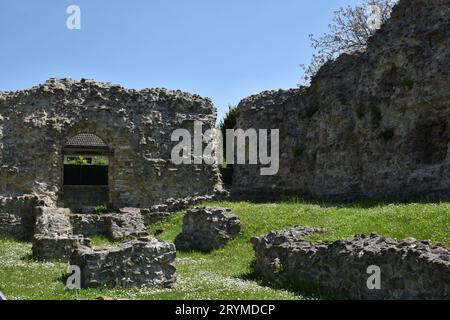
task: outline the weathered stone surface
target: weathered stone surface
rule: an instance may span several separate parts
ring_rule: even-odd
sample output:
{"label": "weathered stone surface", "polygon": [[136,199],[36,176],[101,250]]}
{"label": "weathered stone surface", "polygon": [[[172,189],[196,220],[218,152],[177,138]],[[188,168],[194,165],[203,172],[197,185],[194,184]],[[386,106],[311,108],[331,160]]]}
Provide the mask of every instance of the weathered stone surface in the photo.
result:
{"label": "weathered stone surface", "polygon": [[68,215],[67,209],[63,209],[44,207],[38,207],[35,230],[35,235],[33,239],[33,256],[38,259],[43,260],[68,260],[73,250],[82,245],[89,246],[90,240],[84,237],[103,236],[115,241],[124,239],[130,236],[138,236],[147,235],[146,230],[141,215],[129,213],[98,215]]}
{"label": "weathered stone surface", "polygon": [[174,244],[160,241],[151,237],[127,242],[116,248],[107,250],[95,250],[86,248],[82,248],[74,252],[70,260],[70,264],[80,266],[82,278],[81,284],[82,288],[92,288],[105,286],[112,288],[118,287],[125,288],[149,286],[164,287],[170,287],[175,283],[176,277],[174,264],[176,253]]}
{"label": "weathered stone surface", "polygon": [[183,232],[175,239],[175,244],[178,250],[187,250],[212,251],[224,247],[229,241],[234,239],[238,235],[241,230],[241,223],[238,217],[232,213],[230,209],[218,207],[196,207],[187,211],[183,221]]}
{"label": "weathered stone surface", "polygon": [[108,236],[110,233],[108,229],[108,224],[105,217],[103,215],[87,214],[75,214],[69,216],[70,221],[73,229],[73,233],[83,235],[86,237],[101,236]]}
{"label": "weathered stone surface", "polygon": [[82,246],[90,247],[90,240],[85,238],[81,235],[74,235],[72,226],[70,221],[68,209],[45,207],[36,207],[36,222],[34,230],[34,235],[32,241],[32,254],[35,259],[46,261],[58,260],[63,261],[68,261],[73,251],[74,250]]}
{"label": "weathered stone surface", "polygon": [[32,239],[34,227],[36,219],[36,207],[39,201],[37,197],[32,195],[25,195],[18,197],[0,197],[0,237],[11,238],[21,240],[30,240]]}
{"label": "weathered stone surface", "polygon": [[217,191],[215,195],[209,196],[200,196],[188,197],[180,199],[175,199],[171,198],[167,200],[161,204],[155,205],[147,209],[140,209],[139,211],[144,219],[144,223],[147,227],[156,223],[164,220],[169,217],[173,214],[180,211],[185,210],[194,205],[209,201],[219,201],[229,197],[229,193],[223,189],[221,192]]}
{"label": "weathered stone surface", "polygon": [[71,215],[70,219],[74,234],[80,234],[86,237],[99,236],[104,236],[109,238],[112,240],[120,240],[130,236],[139,236],[146,233],[146,229],[141,214],[125,213],[120,213],[118,214],[90,215],[81,214],[79,215]]}
{"label": "weathered stone surface", "polygon": [[179,199],[169,198],[164,202],[154,206],[150,207],[149,212],[164,212],[175,213],[186,209],[193,205],[208,201],[219,200],[223,197],[227,197],[226,190],[220,193],[218,192],[214,195],[208,196],[196,196],[183,198]]}
{"label": "weathered stone surface", "polygon": [[[216,111],[209,99],[183,92],[160,89],[129,90],[117,85],[86,80],[76,81],[68,79],[51,79],[43,84],[24,91],[0,93],[0,195],[19,194],[35,194],[49,197],[63,207],[66,196],[71,206],[82,207],[84,203],[74,204],[74,195],[63,194],[63,156],[61,152],[67,140],[80,133],[93,133],[104,141],[110,151],[109,181],[109,200],[114,208],[129,206],[147,208],[171,198],[177,199],[199,195],[212,195],[221,189],[220,175],[217,166],[203,165],[175,165],[171,160],[171,151],[177,143],[171,141],[171,133],[177,129],[187,129],[193,134],[194,120],[202,121],[204,131],[215,127]],[[86,194],[77,193],[78,199],[85,199]],[[78,191],[89,193],[88,187]]]}
{"label": "weathered stone surface", "polygon": [[114,214],[107,218],[108,225],[108,229],[109,237],[114,240],[120,240],[130,236],[143,236],[147,234],[146,229],[140,214]]}
{"label": "weathered stone surface", "polygon": [[341,198],[400,196],[406,198],[427,194],[435,194],[450,199],[450,160],[448,149],[450,136],[449,69],[442,67],[450,58],[448,27],[450,23],[450,1],[403,0],[393,9],[392,18],[370,39],[367,51],[353,55],[342,55],[336,62],[325,65],[307,88],[266,92],[247,98],[240,103],[237,113],[237,127],[243,129],[280,129],[280,170],[276,176],[261,176],[259,166],[247,165],[235,165],[232,193],[236,196],[269,199],[302,195],[318,198],[336,197]]}
{"label": "weathered stone surface", "polygon": [[36,207],[36,222],[35,226],[34,233],[45,236],[50,237],[64,236],[73,235],[72,227],[68,213],[66,209],[57,208],[41,207]]}
{"label": "weathered stone surface", "polygon": [[172,213],[168,212],[151,212],[147,209],[143,209],[141,212],[142,217],[146,226],[150,226],[156,223],[163,221],[172,215]]}
{"label": "weathered stone surface", "polygon": [[64,235],[42,235],[38,234],[34,236],[32,243],[32,253],[34,258],[39,260],[46,261],[60,260],[61,261],[68,261],[72,255],[73,251],[82,247],[90,247],[90,240],[83,237],[84,236]]}
{"label": "weathered stone surface", "polygon": [[[288,282],[293,285],[313,284],[339,298],[347,299],[450,299],[450,250],[444,247],[436,246],[427,241],[417,241],[413,239],[407,239],[399,242],[389,238],[375,235],[367,236],[356,236],[352,238],[331,243],[320,242],[312,243],[304,240],[303,236],[307,234],[297,230],[289,231],[273,232],[266,236],[252,239],[256,255],[255,271],[264,278],[282,284]],[[370,275],[366,272],[370,266],[378,266],[381,271],[381,290],[368,290],[367,283]]]}

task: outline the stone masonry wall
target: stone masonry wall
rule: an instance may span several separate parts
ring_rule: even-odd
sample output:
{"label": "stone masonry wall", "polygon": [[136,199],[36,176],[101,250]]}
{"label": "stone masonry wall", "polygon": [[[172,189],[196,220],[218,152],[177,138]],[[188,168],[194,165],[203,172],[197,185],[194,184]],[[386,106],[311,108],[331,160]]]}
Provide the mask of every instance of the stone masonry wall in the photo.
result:
{"label": "stone masonry wall", "polygon": [[334,197],[340,198],[401,196],[406,197],[427,194],[450,195],[450,159],[449,154],[450,126],[450,70],[447,66],[450,59],[450,38],[448,32],[450,25],[450,0],[400,0],[399,4],[394,8],[391,19],[371,38],[366,52],[341,56],[335,62],[326,64],[312,81],[311,86],[297,89],[265,92],[242,101],[238,108],[238,129],[280,129],[280,170],[276,176],[261,176],[257,166],[236,165],[232,190],[235,195],[268,199],[282,195],[305,195],[319,198]]}
{"label": "stone masonry wall", "polygon": [[[435,245],[427,241],[417,241],[411,238],[400,241],[375,235],[367,236],[356,236],[352,238],[329,243],[323,242],[311,243],[303,239],[306,235],[319,231],[309,228],[297,228],[290,230],[270,233],[266,236],[252,239],[256,255],[255,270],[262,278],[284,285],[289,282],[290,287],[303,287],[312,285],[331,296],[343,299],[445,299],[450,299],[450,249]],[[375,265],[380,271],[380,287],[371,290],[367,285],[370,275],[367,270]]]}
{"label": "stone masonry wall", "polygon": [[210,100],[196,95],[162,89],[127,90],[120,86],[86,80],[50,79],[45,83],[29,90],[0,93],[0,195],[17,195],[30,193],[48,196],[56,202],[61,196],[63,173],[63,160],[62,149],[68,138],[80,133],[93,133],[102,139],[114,153],[110,157],[110,202],[116,207],[128,206],[141,207],[148,207],[170,198],[184,198],[190,196],[214,194],[215,189],[220,188],[220,177],[216,166],[192,165],[175,166],[171,161],[171,151],[176,142],[171,142],[171,135],[174,129],[185,128],[193,131],[193,121],[198,120],[203,122],[203,131],[215,126],[216,111]]}
{"label": "stone masonry wall", "polygon": [[174,265],[176,254],[176,250],[174,244],[168,242],[160,241],[152,237],[142,237],[137,240],[133,240],[122,244],[116,247],[108,249],[96,250],[84,246],[73,252],[69,264],[79,266],[81,270],[81,288],[94,288],[105,287],[114,288],[119,287],[126,288],[159,287],[173,287],[177,278]]}
{"label": "stone masonry wall", "polygon": [[38,199],[34,196],[28,195],[17,197],[0,197],[0,237],[11,238],[22,240],[31,240],[34,230],[36,218],[36,206],[38,203]]}

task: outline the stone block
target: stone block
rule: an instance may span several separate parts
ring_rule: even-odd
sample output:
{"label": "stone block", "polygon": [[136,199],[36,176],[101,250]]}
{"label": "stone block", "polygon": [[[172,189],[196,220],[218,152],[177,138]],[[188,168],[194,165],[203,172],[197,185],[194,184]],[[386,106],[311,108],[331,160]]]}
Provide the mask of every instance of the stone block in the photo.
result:
{"label": "stone block", "polygon": [[176,270],[174,264],[176,253],[174,244],[167,242],[160,241],[151,237],[144,237],[137,240],[127,242],[117,247],[103,250],[95,250],[88,248],[82,248],[74,252],[70,260],[71,265],[80,266],[82,278],[81,283],[82,288],[96,288],[100,287],[119,288],[150,287],[171,287],[176,281]]}
{"label": "stone block", "polygon": [[187,211],[183,221],[183,232],[176,238],[175,243],[178,250],[196,250],[208,252],[224,247],[229,241],[235,239],[240,232],[242,227],[241,223],[238,217],[232,213],[230,209],[218,207],[196,207]]}
{"label": "stone block", "polygon": [[65,235],[67,236],[57,236],[35,235],[32,242],[32,253],[34,258],[43,261],[51,261],[55,260],[64,261],[68,261],[71,256],[73,251],[82,247],[90,247],[90,240],[81,236]]}
{"label": "stone block", "polygon": [[[314,243],[304,240],[304,236],[311,232],[303,233],[297,229],[270,233],[266,236],[252,239],[256,257],[255,270],[258,275],[264,279],[283,285],[287,283],[291,286],[300,288],[305,284],[314,286],[334,298],[345,299],[432,299],[450,299],[450,249],[432,244],[428,241],[417,241],[413,239],[398,241],[389,238],[376,235],[355,237],[330,243],[326,242],[318,242]],[[370,277],[373,273],[372,266],[380,269],[380,288],[369,288],[367,284]]]}

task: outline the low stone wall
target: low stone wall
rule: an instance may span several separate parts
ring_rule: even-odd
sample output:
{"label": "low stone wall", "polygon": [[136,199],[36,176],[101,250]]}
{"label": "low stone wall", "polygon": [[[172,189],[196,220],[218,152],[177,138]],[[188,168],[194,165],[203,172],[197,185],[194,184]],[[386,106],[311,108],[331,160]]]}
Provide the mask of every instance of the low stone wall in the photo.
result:
{"label": "low stone wall", "polygon": [[155,205],[149,208],[141,209],[140,212],[146,226],[149,226],[164,220],[171,216],[173,214],[180,211],[185,210],[194,205],[209,201],[217,201],[225,199],[229,197],[229,193],[224,190],[219,191],[221,192],[217,191],[214,195],[198,196],[190,197],[178,199],[169,199],[161,204]]}
{"label": "low stone wall", "polygon": [[201,196],[189,197],[177,199],[171,198],[172,199],[167,199],[164,203],[152,206],[148,209],[143,209],[143,212],[168,212],[173,213],[181,211],[186,209],[193,205],[195,205],[203,202],[219,200],[225,198],[229,196],[228,192],[222,191],[221,193],[217,193],[213,195]]}
{"label": "low stone wall", "polygon": [[81,270],[81,288],[92,288],[105,286],[112,288],[119,287],[124,288],[150,286],[165,287],[170,287],[176,282],[176,277],[174,263],[176,255],[175,245],[167,242],[163,242],[151,237],[145,237],[138,240],[130,241],[115,248],[108,250],[95,250],[87,248],[81,248],[74,252],[70,260],[70,264],[79,266]]}
{"label": "low stone wall", "polygon": [[[331,243],[320,242],[311,243],[303,239],[304,235],[309,234],[315,230],[301,233],[301,229],[273,232],[266,236],[251,239],[256,253],[255,271],[263,278],[278,283],[302,286],[311,284],[328,292],[333,296],[344,299],[450,299],[450,249],[434,245],[429,242],[410,239],[398,242],[392,239],[375,235],[367,236],[356,236],[352,238]],[[367,269],[372,266],[379,267],[381,272],[381,289],[370,290],[367,285],[370,275]]]}
{"label": "low stone wall", "polygon": [[109,238],[112,240],[120,240],[130,236],[139,236],[145,233],[146,229],[140,214],[123,213],[121,214],[87,215],[73,215],[69,217],[73,228],[73,233],[83,235],[86,237],[99,236],[104,236]]}
{"label": "low stone wall", "polygon": [[24,196],[12,197],[0,197],[0,237],[11,238],[19,240],[31,240],[33,235],[33,231],[36,218],[36,214],[35,209],[38,203],[37,197],[32,195],[22,195]]}
{"label": "low stone wall", "polygon": [[78,249],[81,247],[91,247],[90,239],[87,239],[82,236],[67,235],[61,236],[57,236],[35,235],[33,239],[32,251],[33,257],[39,260],[44,261],[54,261],[52,260],[68,261],[70,258],[74,250]]}
{"label": "low stone wall", "polygon": [[175,243],[178,250],[196,250],[208,252],[224,247],[230,241],[236,238],[241,230],[242,226],[238,217],[232,213],[230,209],[218,207],[196,207],[187,211],[183,221],[183,232],[176,238]]}
{"label": "low stone wall", "polygon": [[150,226],[162,221],[163,221],[168,218],[173,214],[169,212],[152,212],[148,210],[142,210],[141,213],[144,223],[146,226]]}
{"label": "low stone wall", "polygon": [[105,223],[105,219],[102,215],[86,214],[79,214],[75,215],[71,215],[70,220],[73,230],[74,234],[81,234],[87,237],[98,236],[104,235],[108,234],[107,228],[107,224]]}
{"label": "low stone wall", "polygon": [[46,207],[36,207],[36,222],[34,230],[34,235],[32,241],[32,253],[34,258],[39,260],[46,261],[58,260],[63,261],[68,261],[73,251],[82,246],[90,247],[90,240],[85,238],[81,235],[74,235],[67,209]]}
{"label": "low stone wall", "polygon": [[90,247],[90,241],[87,237],[98,236],[105,236],[112,240],[121,240],[129,236],[136,236],[147,235],[141,215],[129,213],[98,215],[72,215],[68,214],[67,209],[43,207],[38,207],[36,210],[37,214],[32,247],[33,257],[40,260],[64,260],[68,261],[73,251],[81,246]]}

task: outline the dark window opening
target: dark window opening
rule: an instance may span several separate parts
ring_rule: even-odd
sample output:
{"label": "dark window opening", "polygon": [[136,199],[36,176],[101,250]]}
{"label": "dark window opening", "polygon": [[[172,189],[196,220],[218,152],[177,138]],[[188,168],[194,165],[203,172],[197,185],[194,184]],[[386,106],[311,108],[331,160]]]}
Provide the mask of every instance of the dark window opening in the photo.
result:
{"label": "dark window opening", "polygon": [[66,186],[108,186],[109,182],[108,176],[109,170],[109,150],[106,144],[98,137],[96,135],[83,133],[84,134],[79,134],[67,140],[64,149],[64,165],[63,184]]}
{"label": "dark window opening", "polygon": [[108,166],[84,165],[70,165],[65,164],[64,167],[64,185],[69,185],[78,186],[82,185],[89,186],[89,185],[96,186],[108,186]]}

